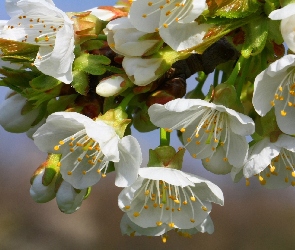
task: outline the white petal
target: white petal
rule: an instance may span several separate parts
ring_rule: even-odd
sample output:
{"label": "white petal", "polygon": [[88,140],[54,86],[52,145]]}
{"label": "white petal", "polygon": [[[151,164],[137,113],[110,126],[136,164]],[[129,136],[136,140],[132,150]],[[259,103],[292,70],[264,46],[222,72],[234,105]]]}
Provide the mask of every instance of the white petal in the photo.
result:
{"label": "white petal", "polygon": [[115,185],[119,187],[125,187],[129,186],[137,179],[138,175],[138,171],[142,161],[142,157],[141,150],[140,146],[138,142],[134,137],[130,136],[124,136],[119,143],[119,148],[120,158],[119,162],[115,163],[116,175]]}
{"label": "white petal", "polygon": [[211,26],[212,25],[204,24],[200,24],[200,26],[197,22],[187,23],[180,23],[174,22],[171,24],[166,28],[162,27],[159,32],[161,37],[173,50],[180,51],[184,50],[189,49],[203,42],[203,38],[204,36]]}
{"label": "white petal", "polygon": [[289,4],[280,9],[278,9],[273,11],[269,14],[269,18],[273,20],[281,20],[289,17],[293,15],[295,15],[295,3],[290,3],[292,4]]}
{"label": "white petal", "polygon": [[112,19],[115,15],[112,11],[109,10],[96,8],[93,8],[86,11],[91,11],[91,14],[95,16],[101,20],[106,21],[108,21]]}
{"label": "white petal", "polygon": [[[285,43],[287,44],[288,48],[294,52],[295,52],[295,12],[294,15],[293,15],[288,18],[282,20],[281,23],[281,32]],[[294,6],[294,11],[295,9],[295,4],[293,4]]]}
{"label": "white petal", "polygon": [[271,162],[271,158],[272,159],[278,155],[279,155],[280,149],[275,143],[271,143],[268,138],[264,138],[264,139],[258,142],[254,145],[250,147],[249,152],[249,156],[248,160],[245,164],[244,166],[244,170],[243,170],[245,178],[248,178],[263,171]]}
{"label": "white petal", "polygon": [[155,180],[162,180],[172,185],[183,187],[190,186],[194,186],[194,183],[190,181],[187,177],[183,175],[181,171],[174,169],[158,167],[150,167],[148,168],[143,168],[139,169],[139,176],[143,177],[143,178]]}

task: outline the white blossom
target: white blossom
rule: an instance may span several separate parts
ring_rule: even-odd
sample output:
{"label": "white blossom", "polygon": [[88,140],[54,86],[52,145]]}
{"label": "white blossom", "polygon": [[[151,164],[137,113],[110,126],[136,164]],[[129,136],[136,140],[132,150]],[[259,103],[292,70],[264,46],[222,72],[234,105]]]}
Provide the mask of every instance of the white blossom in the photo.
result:
{"label": "white blossom", "polygon": [[152,123],[159,127],[166,128],[170,131],[177,129],[183,133],[183,139],[185,146],[192,156],[192,157],[202,159],[204,167],[210,171],[217,174],[225,174],[230,172],[233,167],[241,167],[246,159],[248,149],[248,145],[245,136],[250,135],[254,132],[254,123],[251,118],[243,114],[237,112],[222,105],[216,105],[203,100],[195,99],[175,99],[163,105],[157,104],[152,105],[148,110]]}
{"label": "white blossom", "polygon": [[282,132],[289,134],[295,134],[295,62],[295,55],[286,55],[273,63],[269,65],[269,67],[260,73],[255,79],[254,83],[253,104],[256,111],[259,115],[264,116],[274,106],[277,123]]}
{"label": "white blossom", "polygon": [[[157,234],[161,234],[167,231],[166,227],[184,229],[191,229],[196,227],[204,222],[211,210],[211,202],[223,205],[223,195],[221,190],[214,184],[206,180],[195,175],[190,174],[174,169],[159,167],[152,167],[148,168],[141,168],[139,171],[139,177],[130,187],[126,187],[119,195],[119,206],[128,216],[131,221],[140,227],[145,228],[153,228],[157,226],[161,228]],[[151,229],[152,232],[157,232],[157,229]]]}
{"label": "white blossom", "polygon": [[74,188],[83,189],[93,185],[99,181],[101,177],[105,177],[109,162],[113,160],[116,170],[116,178],[115,185],[123,187],[128,186],[136,180],[138,169],[141,163],[141,152],[140,147],[136,139],[131,136],[126,136],[120,139],[113,128],[100,120],[95,121],[81,114],[73,112],[57,112],[48,117],[45,124],[38,129],[33,136],[35,143],[41,151],[58,154],[62,154],[60,165],[60,171],[64,180],[70,183]]}
{"label": "white blossom", "polygon": [[43,73],[66,83],[70,83],[73,79],[72,72],[72,65],[74,58],[74,34],[73,23],[65,13],[56,7],[54,5],[52,1],[40,0],[21,0],[19,1],[7,1],[6,3],[8,14],[10,14],[11,18],[7,23],[2,31],[0,37],[7,39],[34,44],[40,46],[34,65]]}

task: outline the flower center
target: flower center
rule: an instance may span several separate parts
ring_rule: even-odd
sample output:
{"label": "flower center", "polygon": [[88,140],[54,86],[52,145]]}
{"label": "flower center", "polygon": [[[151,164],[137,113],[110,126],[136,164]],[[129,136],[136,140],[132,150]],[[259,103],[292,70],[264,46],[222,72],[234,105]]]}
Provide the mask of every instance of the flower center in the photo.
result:
{"label": "flower center", "polygon": [[[273,178],[283,178],[286,183],[290,183],[293,186],[295,186],[295,153],[292,152],[285,149],[282,149],[280,153],[277,157],[273,158],[271,162],[266,169],[264,169],[260,174],[256,175],[261,185],[264,185]],[[249,187],[250,183],[249,179],[246,179],[246,185]]]}
{"label": "flower center", "polygon": [[55,42],[56,34],[64,25],[64,19],[62,18],[51,16],[47,16],[45,15],[41,17],[37,15],[32,14],[30,15],[22,15],[18,17],[19,20],[17,26],[10,25],[6,28],[11,29],[17,28],[22,29],[23,33],[23,37],[21,41],[33,44],[36,44],[40,46],[53,46]]}
{"label": "flower center", "polygon": [[149,12],[143,14],[142,17],[145,18],[152,14],[153,14],[159,11],[165,13],[164,20],[161,20],[160,26],[154,30],[157,32],[162,28],[168,28],[171,23],[176,22],[178,22],[183,19],[187,15],[191,8],[192,0],[184,0],[180,1],[174,0],[159,0],[161,1],[157,1],[153,2],[153,1],[148,2],[148,6],[150,7],[150,11],[147,11]]}
{"label": "flower center", "polygon": [[[61,166],[63,162],[74,154],[79,156],[74,158],[72,165],[72,169],[68,171],[67,175],[72,175],[75,170],[82,164],[83,166],[82,174],[85,175],[94,169],[98,169],[95,171],[100,175],[104,168],[104,172],[102,173],[102,177],[106,176],[108,162],[103,161],[104,156],[100,149],[99,144],[93,139],[88,137],[85,129],[84,129],[60,141],[59,140],[59,145],[54,146],[54,150],[59,151],[61,147],[65,147],[63,151],[67,153],[63,155],[59,164]],[[66,165],[69,167],[69,164]]]}
{"label": "flower center", "polygon": [[286,107],[295,107],[295,69],[292,69],[292,70],[288,72],[286,76],[285,76],[276,90],[274,95],[274,99],[269,103],[273,106],[275,106],[277,102],[284,102],[284,104],[283,108],[280,112],[282,116],[286,116],[287,114]]}
{"label": "flower center", "polygon": [[[203,211],[207,211],[207,208],[189,186],[183,187],[175,186],[163,181],[155,180],[145,180],[142,185],[133,199],[134,202],[138,196],[143,201],[142,208],[138,211],[134,211],[133,216],[137,217],[149,209],[155,209],[158,215],[158,218],[155,225],[160,226],[164,223],[168,224],[169,227],[174,228],[175,224],[173,221],[173,216],[174,212],[181,213],[182,209],[182,206],[190,206],[190,222],[195,223],[197,216],[195,212],[195,202],[198,202],[200,206]],[[187,209],[185,209],[185,214],[184,218],[187,218]],[[125,209],[129,210],[131,207],[126,205]],[[163,218],[169,218],[169,221],[163,221]]]}

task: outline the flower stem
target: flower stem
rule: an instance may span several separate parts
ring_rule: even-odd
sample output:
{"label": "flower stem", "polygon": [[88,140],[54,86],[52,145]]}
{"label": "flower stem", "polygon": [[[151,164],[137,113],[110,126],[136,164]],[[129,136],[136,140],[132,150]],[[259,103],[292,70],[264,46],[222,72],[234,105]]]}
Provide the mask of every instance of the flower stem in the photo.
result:
{"label": "flower stem", "polygon": [[244,84],[246,83],[246,78],[248,74],[250,66],[250,61],[245,60],[243,64],[244,67],[243,68],[241,76],[237,81],[236,88],[237,93],[237,97],[239,97],[240,98]]}
{"label": "flower stem", "polygon": [[118,108],[119,106],[122,110],[126,110],[126,109],[129,103],[134,96],[135,94],[132,92],[128,94],[122,101],[119,105]]}
{"label": "flower stem", "polygon": [[226,79],[226,84],[230,85],[234,85],[236,81],[236,79],[240,71],[241,67],[241,66],[243,63],[245,58],[242,56],[241,55],[233,70],[231,74],[227,80]]}
{"label": "flower stem", "polygon": [[169,146],[170,144],[170,132],[167,132],[164,128],[160,128],[160,146]]}
{"label": "flower stem", "polygon": [[219,76],[220,70],[216,69],[215,68],[214,74],[214,78],[213,82],[214,88],[218,85]]}

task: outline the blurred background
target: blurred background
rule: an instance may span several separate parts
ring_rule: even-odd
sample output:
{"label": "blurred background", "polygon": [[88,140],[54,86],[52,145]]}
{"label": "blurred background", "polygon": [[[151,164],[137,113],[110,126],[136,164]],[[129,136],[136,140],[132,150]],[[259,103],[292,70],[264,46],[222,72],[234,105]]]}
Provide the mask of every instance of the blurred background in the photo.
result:
{"label": "blurred background", "polygon": [[[45,250],[56,249],[86,250],[99,249],[105,250],[120,249],[136,249],[140,250],[151,249],[200,249],[217,250],[239,249],[243,250],[262,249],[295,249],[295,209],[294,188],[291,187],[283,190],[267,190],[259,185],[257,180],[253,179],[250,186],[246,188],[244,180],[237,184],[232,183],[230,176],[216,176],[203,169],[199,161],[186,155],[183,170],[206,178],[218,185],[224,191],[225,201],[225,207],[214,205],[211,214],[215,227],[215,231],[212,235],[204,234],[193,235],[191,239],[183,238],[172,232],[169,235],[167,243],[163,244],[160,237],[151,238],[122,236],[119,225],[123,214],[117,205],[117,197],[121,189],[114,186],[114,175],[110,174],[93,187],[90,197],[84,201],[80,209],[73,214],[69,215],[60,212],[54,200],[45,204],[38,204],[33,201],[29,194],[30,185],[29,181],[32,174],[41,162],[45,161],[46,155],[38,150],[32,141],[23,134],[12,134],[0,129],[0,250],[23,250],[32,249]],[[64,11],[80,11],[102,5],[113,5],[116,1],[96,0],[73,0],[69,1],[55,0],[55,5]],[[158,146],[158,132],[141,134],[134,132],[142,147],[143,154],[147,155],[149,148],[154,148]],[[5,12],[4,0],[0,1],[0,20],[9,18]],[[7,89],[0,87],[0,101],[3,101]],[[181,145],[175,135],[171,142],[177,147]],[[191,79],[188,84],[194,84]],[[148,162],[145,158],[143,165]]]}

